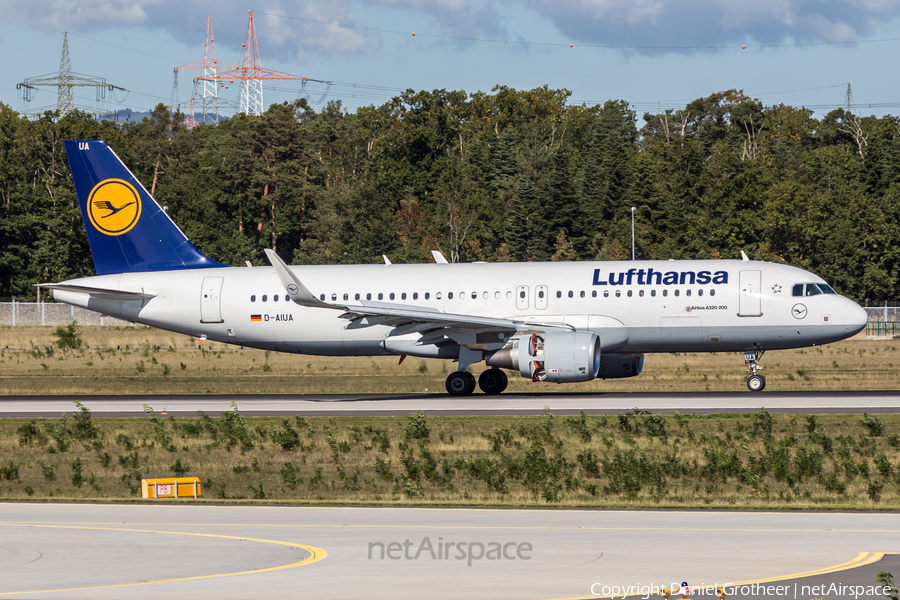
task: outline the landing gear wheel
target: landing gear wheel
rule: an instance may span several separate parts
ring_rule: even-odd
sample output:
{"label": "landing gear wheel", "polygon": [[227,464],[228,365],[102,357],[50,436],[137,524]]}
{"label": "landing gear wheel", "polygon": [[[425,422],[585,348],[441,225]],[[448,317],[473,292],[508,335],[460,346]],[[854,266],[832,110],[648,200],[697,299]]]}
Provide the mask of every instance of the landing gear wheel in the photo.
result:
{"label": "landing gear wheel", "polygon": [[764,377],[760,375],[755,374],[750,376],[747,381],[747,386],[749,390],[755,392],[759,392],[763,390],[766,385],[766,381]]}
{"label": "landing gear wheel", "polygon": [[457,371],[452,373],[447,377],[445,386],[448,392],[454,396],[464,396],[472,394],[475,391],[476,383],[474,376],[466,372]]}
{"label": "landing gear wheel", "polygon": [[479,378],[478,383],[479,388],[486,394],[491,395],[501,394],[506,388],[508,384],[508,378],[506,374],[499,369],[491,369],[483,371]]}

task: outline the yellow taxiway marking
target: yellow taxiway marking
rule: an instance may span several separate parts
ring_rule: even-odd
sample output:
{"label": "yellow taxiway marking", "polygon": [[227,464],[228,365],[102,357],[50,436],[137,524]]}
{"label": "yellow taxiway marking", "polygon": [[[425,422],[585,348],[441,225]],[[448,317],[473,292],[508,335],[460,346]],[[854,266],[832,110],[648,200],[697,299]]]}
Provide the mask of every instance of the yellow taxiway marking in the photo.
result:
{"label": "yellow taxiway marking", "polygon": [[[698,586],[690,586],[693,589],[713,590],[717,587],[728,588],[775,582],[821,575],[829,574],[852,569],[878,562],[884,557],[885,553],[877,553],[861,552],[853,559],[836,565],[803,572],[780,576],[736,582],[729,582],[710,585],[703,584]],[[607,595],[590,595],[565,598],[557,598],[551,600],[580,600],[621,598],[621,594],[617,596]]]}
{"label": "yellow taxiway marking", "polygon": [[294,548],[301,548],[311,553],[310,557],[298,562],[266,568],[233,572],[136,582],[53,589],[6,592],[0,592],[0,596],[8,596],[29,594],[86,590],[125,587],[206,579],[268,572],[304,566],[324,559],[328,555],[325,550],[317,547],[285,541],[262,539],[240,536],[230,536],[213,534],[126,528],[65,525],[56,525],[36,523],[0,523],[0,526],[92,530],[179,535],[246,541],[287,546]]}

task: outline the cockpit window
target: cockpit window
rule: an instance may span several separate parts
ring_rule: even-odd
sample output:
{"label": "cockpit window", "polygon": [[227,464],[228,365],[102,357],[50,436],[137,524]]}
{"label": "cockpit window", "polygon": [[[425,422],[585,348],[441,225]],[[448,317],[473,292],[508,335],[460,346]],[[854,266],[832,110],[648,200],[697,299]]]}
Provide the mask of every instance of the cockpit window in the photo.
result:
{"label": "cockpit window", "polygon": [[805,284],[795,284],[792,288],[792,296],[812,296],[822,294],[836,294],[833,288],[826,284],[821,283],[817,284],[813,283],[809,283]]}

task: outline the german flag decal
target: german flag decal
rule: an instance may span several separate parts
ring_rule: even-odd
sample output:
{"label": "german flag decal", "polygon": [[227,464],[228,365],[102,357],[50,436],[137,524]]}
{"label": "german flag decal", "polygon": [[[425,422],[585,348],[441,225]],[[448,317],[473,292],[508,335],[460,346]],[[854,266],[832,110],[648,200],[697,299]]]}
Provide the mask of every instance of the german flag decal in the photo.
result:
{"label": "german flag decal", "polygon": [[251,315],[250,318],[252,322],[257,321],[262,321],[262,316],[257,314],[258,315]]}

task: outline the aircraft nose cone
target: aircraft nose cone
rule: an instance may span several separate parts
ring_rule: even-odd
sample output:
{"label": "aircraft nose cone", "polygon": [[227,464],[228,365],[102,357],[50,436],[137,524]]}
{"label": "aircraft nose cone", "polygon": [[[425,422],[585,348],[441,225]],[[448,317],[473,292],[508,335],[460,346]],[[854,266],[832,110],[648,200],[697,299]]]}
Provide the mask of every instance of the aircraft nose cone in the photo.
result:
{"label": "aircraft nose cone", "polygon": [[868,321],[868,315],[865,310],[853,301],[848,301],[844,309],[844,322],[848,328],[848,332],[857,333],[863,329],[864,329]]}

